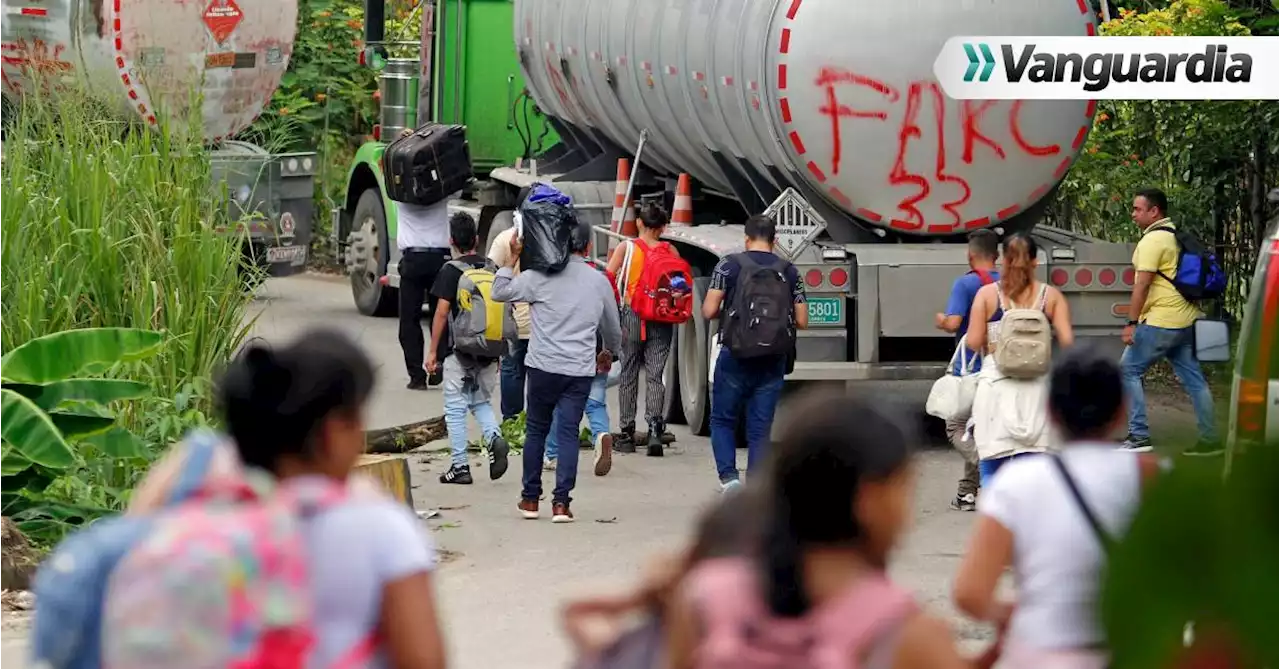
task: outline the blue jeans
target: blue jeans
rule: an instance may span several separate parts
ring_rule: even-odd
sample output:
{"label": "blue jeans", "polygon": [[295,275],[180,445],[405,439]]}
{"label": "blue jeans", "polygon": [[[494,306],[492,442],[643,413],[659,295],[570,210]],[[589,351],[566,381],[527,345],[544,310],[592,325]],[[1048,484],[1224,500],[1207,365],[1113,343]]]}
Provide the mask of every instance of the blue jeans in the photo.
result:
{"label": "blue jeans", "polygon": [[1132,438],[1150,438],[1142,380],[1146,371],[1163,357],[1168,360],[1181,384],[1189,395],[1196,415],[1198,432],[1201,440],[1216,440],[1214,406],[1210,391],[1194,352],[1193,328],[1169,329],[1140,324],[1135,328],[1132,344],[1126,347],[1121,359],[1122,378],[1128,399],[1128,432]]}
{"label": "blue jeans", "polygon": [[511,343],[509,354],[501,358],[501,410],[504,421],[515,417],[524,410],[526,377],[525,359],[529,343],[527,339],[518,339]]}
{"label": "blue jeans", "polygon": [[492,363],[472,371],[471,377],[467,379],[467,373],[455,355],[450,355],[443,361],[443,399],[445,418],[450,444],[452,465],[467,465],[467,423],[466,418],[468,411],[475,417],[481,428],[486,446],[494,436],[500,434],[499,425],[491,405],[490,396],[496,384],[496,368]]}
{"label": "blue jeans", "polygon": [[990,484],[991,479],[1003,465],[1012,460],[1030,456],[1041,455],[1040,453],[1020,453],[1014,455],[984,460],[980,460],[978,464],[979,468],[979,483],[982,488],[987,488]]}
{"label": "blue jeans", "polygon": [[[547,439],[555,413],[562,416],[555,439],[561,444],[577,444],[577,427],[581,421],[584,409],[593,381],[593,377],[578,377],[552,373],[529,367],[527,371],[528,386],[526,424],[526,438],[522,455],[522,500],[538,500],[542,493],[542,466]],[[552,502],[571,502],[570,494],[576,483],[579,448],[566,448],[557,460],[556,483],[552,496]]]}
{"label": "blue jeans", "polygon": [[753,472],[764,462],[764,450],[769,442],[774,415],[784,383],[785,361],[782,357],[741,361],[734,358],[727,349],[722,349],[716,363],[711,402],[711,442],[718,475],[722,483],[739,479],[736,464],[736,434],[740,417],[745,410],[746,435],[748,444],[748,473]]}
{"label": "blue jeans", "polygon": [[[585,413],[590,428],[593,445],[599,435],[609,431],[609,420],[606,401],[609,374],[606,372],[598,375],[593,379],[585,406]],[[551,460],[556,460],[558,451],[556,436],[559,432],[559,425],[562,419],[558,409],[554,414],[551,429],[545,444],[545,458]],[[578,443],[576,433],[574,443]]]}

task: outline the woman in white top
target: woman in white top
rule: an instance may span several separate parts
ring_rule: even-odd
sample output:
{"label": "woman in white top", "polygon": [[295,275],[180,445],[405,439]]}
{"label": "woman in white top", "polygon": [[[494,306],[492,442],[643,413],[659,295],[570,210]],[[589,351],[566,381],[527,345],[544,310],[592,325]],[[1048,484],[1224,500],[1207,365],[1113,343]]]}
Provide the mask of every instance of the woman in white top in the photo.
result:
{"label": "woman in white top", "polygon": [[[1114,362],[1086,349],[1073,349],[1059,357],[1050,381],[1049,402],[1051,417],[1069,446],[1063,453],[1020,460],[1004,467],[978,498],[979,518],[952,588],[957,608],[971,617],[998,625],[1004,638],[1000,666],[1041,669],[1101,669],[1107,665],[1103,634],[1095,614],[1105,544],[1124,533],[1138,505],[1142,479],[1158,470],[1151,455],[1119,451],[1109,437],[1126,423],[1126,410],[1119,369]],[[995,595],[1002,573],[1011,566],[1017,587],[1016,604]]]}
{"label": "woman in white top", "polygon": [[972,435],[979,458],[980,484],[985,488],[997,469],[1012,458],[1048,450],[1052,441],[1046,411],[1047,374],[1037,379],[1016,379],[1004,376],[991,358],[996,346],[1003,311],[1007,309],[1030,308],[1043,311],[1050,323],[1059,345],[1064,347],[1072,345],[1073,335],[1067,302],[1060,291],[1035,279],[1037,246],[1030,236],[1019,233],[1005,238],[1002,251],[1000,281],[982,287],[975,296],[969,320],[971,324],[987,323],[987,327],[971,326],[965,335],[969,350],[984,352],[972,415]]}

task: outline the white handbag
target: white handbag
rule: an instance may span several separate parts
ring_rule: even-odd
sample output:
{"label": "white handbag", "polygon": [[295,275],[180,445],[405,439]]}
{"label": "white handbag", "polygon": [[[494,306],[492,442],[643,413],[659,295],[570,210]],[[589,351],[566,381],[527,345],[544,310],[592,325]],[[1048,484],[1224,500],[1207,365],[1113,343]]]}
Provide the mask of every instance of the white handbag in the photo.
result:
{"label": "white handbag", "polygon": [[[977,358],[977,354],[969,355],[963,341],[958,344],[948,365],[947,373],[933,384],[926,403],[926,412],[930,415],[949,421],[967,420],[971,414],[978,383],[978,376],[973,370],[973,363]],[[960,361],[960,375],[955,375],[956,361]]]}

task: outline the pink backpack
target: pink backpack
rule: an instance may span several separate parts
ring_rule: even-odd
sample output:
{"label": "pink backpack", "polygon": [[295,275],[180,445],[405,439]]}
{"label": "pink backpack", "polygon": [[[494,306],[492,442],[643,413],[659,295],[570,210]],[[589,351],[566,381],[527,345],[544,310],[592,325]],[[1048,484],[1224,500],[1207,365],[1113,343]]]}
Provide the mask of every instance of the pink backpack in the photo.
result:
{"label": "pink backpack", "polygon": [[[347,488],[337,483],[306,481],[277,485],[255,471],[242,480],[222,480],[204,485],[192,500],[164,512],[147,535],[125,555],[110,575],[103,611],[102,666],[111,669],[305,669],[316,638],[305,543],[301,529],[307,517],[348,498]],[[352,649],[337,665],[343,669],[363,668],[378,646],[372,635]]]}
{"label": "pink backpack", "polygon": [[757,569],[751,561],[738,558],[725,558],[706,561],[689,576],[695,604],[705,630],[704,638],[697,651],[696,667],[702,669],[863,669],[867,652],[903,623],[917,609],[912,597],[882,577],[867,578],[853,586],[839,598],[794,619],[772,616],[763,598]]}

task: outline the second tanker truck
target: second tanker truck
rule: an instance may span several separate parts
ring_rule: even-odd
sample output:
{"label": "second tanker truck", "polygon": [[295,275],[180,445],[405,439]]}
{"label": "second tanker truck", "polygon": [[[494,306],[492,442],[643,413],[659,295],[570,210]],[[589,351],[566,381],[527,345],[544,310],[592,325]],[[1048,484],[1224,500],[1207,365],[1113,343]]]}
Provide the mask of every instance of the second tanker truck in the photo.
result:
{"label": "second tanker truck", "polygon": [[[701,300],[716,260],[743,247],[742,219],[764,211],[779,219],[779,252],[795,261],[806,284],[810,326],[799,339],[794,381],[909,382],[921,388],[941,374],[955,341],[933,327],[954,278],[967,270],[964,235],[973,229],[1030,230],[1040,243],[1040,276],[1065,292],[1078,337],[1117,348],[1133,277],[1129,248],[1039,224],[1044,208],[1080,150],[1093,122],[1094,104],[1084,101],[956,101],[945,96],[932,75],[933,62],[946,38],[962,34],[1093,35],[1096,18],[1083,0],[906,0],[899,2],[796,0],[437,0],[426,7],[420,61],[392,59],[383,75],[383,136],[425,119],[467,123],[475,160],[487,168],[473,190],[452,205],[477,215],[484,240],[511,225],[516,191],[535,181],[549,181],[573,197],[579,212],[601,228],[600,250],[606,248],[619,158],[638,159],[633,197],[672,202],[678,174],[692,175],[694,225],[670,228],[667,237],[695,267],[695,300]],[[355,301],[363,313],[384,314],[395,308],[395,209],[381,190],[380,143],[370,143],[352,165],[347,196],[334,232],[345,247]],[[702,435],[709,429],[709,356],[716,325],[697,317],[681,327],[667,372],[670,417]],[[375,50],[382,41],[380,0],[368,0],[367,39]],[[535,139],[559,139],[538,153]],[[522,102],[525,90],[537,108]]]}
{"label": "second tanker truck", "polygon": [[[124,120],[154,129],[168,118],[199,118],[216,181],[226,185],[230,218],[246,227],[247,252],[276,276],[305,271],[314,215],[314,177],[318,166],[315,153],[273,153],[253,143],[233,139],[250,125],[266,106],[288,68],[297,21],[297,0],[2,0],[3,17],[0,62],[6,108],[19,108],[15,101],[43,86],[73,83],[109,102]],[[190,110],[190,101],[199,101],[200,110]]]}

